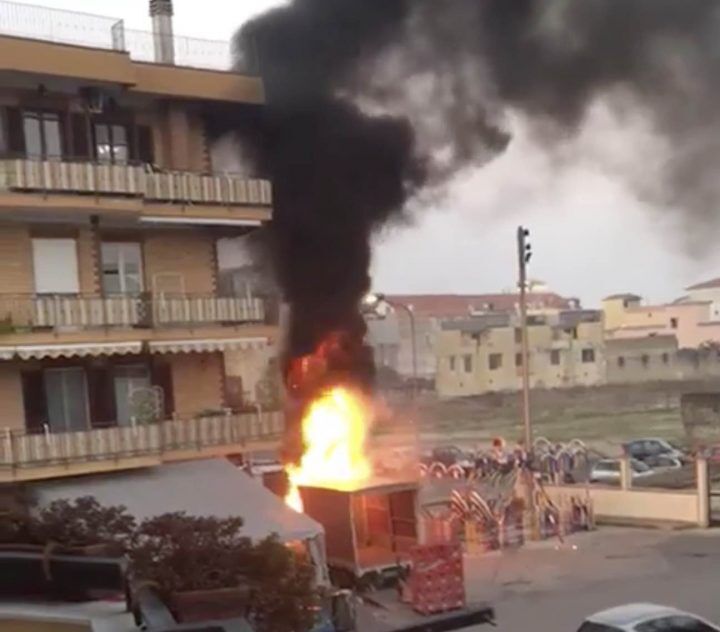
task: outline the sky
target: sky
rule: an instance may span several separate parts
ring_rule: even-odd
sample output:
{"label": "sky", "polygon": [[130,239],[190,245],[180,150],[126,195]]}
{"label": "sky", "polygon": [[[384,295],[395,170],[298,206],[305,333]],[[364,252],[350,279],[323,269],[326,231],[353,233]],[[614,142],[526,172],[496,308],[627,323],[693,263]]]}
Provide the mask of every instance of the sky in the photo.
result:
{"label": "sky", "polygon": [[[459,175],[443,199],[426,208],[414,209],[411,224],[387,228],[375,239],[372,271],[374,290],[389,293],[481,293],[512,289],[516,276],[515,230],[519,224],[529,227],[533,254],[528,274],[563,295],[579,297],[587,307],[597,306],[603,296],[618,292],[635,292],[650,302],[667,301],[682,295],[685,286],[720,275],[720,252],[687,255],[677,213],[650,207],[638,199],[628,181],[639,168],[646,175],[663,150],[645,129],[642,119],[617,121],[600,102],[578,136],[552,155],[532,141],[522,120],[510,120],[513,140],[508,151],[487,165]],[[245,20],[283,2],[273,0],[174,0],[176,34],[226,41]],[[14,0],[18,2],[124,18],[128,28],[149,30],[148,0]]]}

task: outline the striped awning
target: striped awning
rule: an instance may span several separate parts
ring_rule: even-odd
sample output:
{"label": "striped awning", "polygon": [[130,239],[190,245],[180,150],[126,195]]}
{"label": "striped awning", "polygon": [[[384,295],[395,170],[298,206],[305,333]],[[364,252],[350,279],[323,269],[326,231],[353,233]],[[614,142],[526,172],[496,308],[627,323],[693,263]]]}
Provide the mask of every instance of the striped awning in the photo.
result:
{"label": "striped awning", "polygon": [[243,337],[241,338],[207,339],[190,339],[159,341],[153,341],[149,343],[149,348],[152,353],[176,353],[209,352],[233,350],[254,349],[259,349],[265,347],[268,343],[267,337]]}
{"label": "striped awning", "polygon": [[[130,342],[57,344],[25,345],[13,347],[11,352],[22,359],[63,358],[112,355],[139,354],[142,350],[142,342],[138,341]],[[12,348],[7,347],[6,351]]]}

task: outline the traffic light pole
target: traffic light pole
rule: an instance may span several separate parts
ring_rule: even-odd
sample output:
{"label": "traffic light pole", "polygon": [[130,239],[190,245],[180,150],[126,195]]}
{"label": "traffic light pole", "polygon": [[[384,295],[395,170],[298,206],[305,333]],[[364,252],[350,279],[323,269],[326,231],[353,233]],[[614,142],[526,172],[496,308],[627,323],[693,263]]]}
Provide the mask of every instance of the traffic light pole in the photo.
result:
{"label": "traffic light pole", "polygon": [[529,352],[529,346],[527,322],[527,306],[526,302],[527,280],[526,268],[531,255],[530,246],[527,240],[529,231],[521,225],[517,230],[518,248],[519,279],[520,313],[521,341],[522,347],[522,365],[521,369],[522,377],[522,407],[524,427],[524,436],[525,450],[529,455],[533,450],[533,438],[530,408]]}

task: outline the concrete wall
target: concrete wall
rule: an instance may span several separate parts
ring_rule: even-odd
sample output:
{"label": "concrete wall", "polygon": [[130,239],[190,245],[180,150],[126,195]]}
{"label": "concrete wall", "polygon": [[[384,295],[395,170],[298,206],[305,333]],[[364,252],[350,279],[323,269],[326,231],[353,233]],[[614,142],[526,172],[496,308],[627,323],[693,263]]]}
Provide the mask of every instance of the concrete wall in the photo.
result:
{"label": "concrete wall", "polygon": [[16,365],[9,362],[0,362],[0,429],[8,428],[15,429],[23,429],[25,425],[24,405],[23,401],[21,375]]}
{"label": "concrete wall", "polygon": [[170,356],[170,361],[174,401],[176,414],[181,417],[192,416],[204,410],[219,410],[225,406],[224,393],[223,360],[221,353],[190,353],[188,354],[177,354]]}
{"label": "concrete wall", "polygon": [[[626,521],[630,523],[638,522],[659,523],[666,522],[683,523],[698,525],[703,519],[697,490],[687,491],[677,491],[638,489],[623,490],[618,488],[591,486],[586,491],[592,501],[594,513],[597,521],[620,522]],[[545,488],[553,502],[560,502],[560,498],[572,496],[586,496],[585,486],[555,486],[549,485]]]}
{"label": "concrete wall", "polygon": [[146,288],[150,291],[179,292],[209,294],[215,292],[216,282],[215,243],[212,236],[199,230],[191,231],[164,231],[147,234],[144,241],[144,259]]}
{"label": "concrete wall", "polygon": [[[224,355],[224,363],[229,401],[229,405],[234,406],[242,404],[260,404],[266,406],[276,402],[267,401],[272,389],[279,390],[281,381],[279,362],[275,361],[278,356],[278,348],[274,345],[267,345],[260,349],[247,349],[226,351]],[[274,379],[274,384],[270,383]]]}

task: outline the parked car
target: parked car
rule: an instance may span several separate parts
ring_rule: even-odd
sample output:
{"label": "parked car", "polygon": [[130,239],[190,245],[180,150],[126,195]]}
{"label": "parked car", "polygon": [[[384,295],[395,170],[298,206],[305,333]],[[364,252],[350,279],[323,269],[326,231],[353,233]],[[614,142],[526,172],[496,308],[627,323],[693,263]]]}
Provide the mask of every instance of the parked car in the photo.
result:
{"label": "parked car", "polygon": [[631,441],[625,444],[625,448],[630,456],[636,459],[643,461],[650,458],[660,456],[674,457],[682,462],[686,459],[686,455],[679,449],[666,440],[659,438],[644,438]]}
{"label": "parked car", "polygon": [[655,472],[662,472],[680,469],[684,466],[682,460],[676,457],[667,455],[658,455],[656,456],[648,457],[643,462]]}
{"label": "parked car", "polygon": [[469,470],[474,468],[474,459],[469,453],[456,446],[444,446],[435,448],[430,452],[424,454],[420,460],[428,466],[434,463],[442,463],[445,467],[449,467],[453,465],[460,465],[464,469]]}
{"label": "parked car", "polygon": [[720,628],[698,616],[670,607],[647,603],[634,603],[605,610],[588,617],[577,632],[620,632],[624,631],[637,632],[719,632]]}
{"label": "parked car", "polygon": [[[611,483],[620,481],[620,459],[603,459],[598,461],[592,466],[589,479],[591,483],[595,483],[606,482]],[[630,462],[633,479],[651,475],[652,471],[649,466],[641,461],[632,458]]]}

